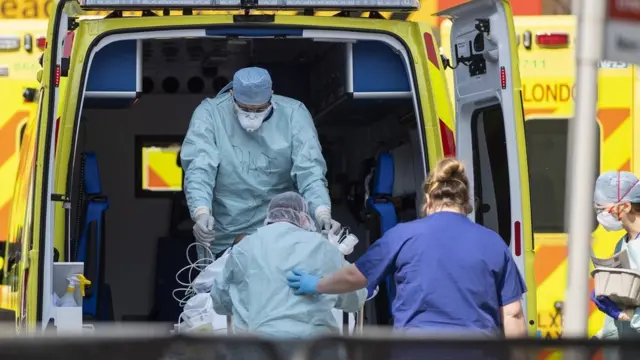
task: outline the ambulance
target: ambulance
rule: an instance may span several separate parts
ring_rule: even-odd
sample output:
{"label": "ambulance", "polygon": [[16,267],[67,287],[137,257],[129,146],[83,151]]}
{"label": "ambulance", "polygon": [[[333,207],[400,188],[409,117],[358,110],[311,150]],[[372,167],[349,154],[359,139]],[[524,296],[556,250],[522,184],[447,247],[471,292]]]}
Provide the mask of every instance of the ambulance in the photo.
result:
{"label": "ambulance", "polygon": [[20,144],[27,120],[35,115],[37,108],[36,89],[40,86],[35,75],[41,67],[38,62],[43,53],[46,41],[47,20],[25,20],[21,19],[11,20],[3,19],[0,23],[0,92],[3,96],[2,103],[0,107],[0,180],[0,235],[0,265],[4,262],[4,253],[5,243],[8,237],[9,218],[18,162]]}
{"label": "ambulance", "polygon": [[[373,241],[395,223],[417,218],[422,198],[421,184],[430,168],[445,156],[456,156],[467,164],[478,208],[469,217],[499,233],[510,249],[530,291],[523,297],[530,334],[537,330],[532,229],[521,89],[515,31],[509,1],[473,0],[438,13],[455,20],[450,41],[458,55],[448,61],[455,67],[454,97],[449,97],[443,64],[432,29],[424,23],[384,19],[380,12],[413,12],[419,4],[411,0],[350,1],[192,0],[167,1],[125,0],[60,0],[51,12],[39,94],[38,116],[27,124],[21,157],[5,267],[5,284],[11,288],[11,310],[21,333],[41,331],[58,319],[53,300],[65,292],[65,277],[81,271],[92,283],[89,293],[78,301],[86,320],[148,319],[164,307],[158,295],[174,261],[183,254],[170,250],[191,227],[179,228],[185,209],[176,154],[196,105],[225,86],[236,70],[249,65],[265,67],[272,75],[275,93],[302,100],[313,116],[328,165],[329,184],[349,183],[347,201],[336,201],[332,208],[337,221],[351,226],[365,244]],[[377,304],[367,322],[379,324],[389,323],[388,306]],[[79,19],[84,11],[111,11],[102,19]],[[248,155],[248,167],[263,168],[267,159]],[[312,16],[319,11],[335,11],[333,16]],[[376,299],[391,297],[383,289]],[[367,18],[349,16],[364,11]]]}
{"label": "ambulance", "polygon": [[[526,149],[528,158],[535,259],[534,271],[537,290],[537,321],[542,338],[559,338],[562,333],[562,317],[567,275],[567,239],[564,220],[568,121],[573,117],[575,95],[580,90],[575,87],[575,64],[576,22],[574,16],[515,16],[515,24],[522,83],[522,96],[525,118]],[[640,164],[640,151],[633,141],[640,130],[637,110],[637,68],[630,64],[612,61],[601,61],[598,82],[598,103],[597,118],[593,125],[598,127],[599,153],[596,177],[599,173],[612,170],[638,172]],[[617,241],[623,236],[623,232],[607,232],[600,225],[594,229],[592,246],[596,256],[607,257],[612,256]],[[591,304],[589,322],[589,335],[594,335],[603,325],[604,315]],[[446,21],[441,24],[441,33],[444,39],[451,31],[451,23]],[[442,49],[444,55],[450,53],[448,43],[443,40]],[[589,239],[585,239],[585,247],[590,245]]]}

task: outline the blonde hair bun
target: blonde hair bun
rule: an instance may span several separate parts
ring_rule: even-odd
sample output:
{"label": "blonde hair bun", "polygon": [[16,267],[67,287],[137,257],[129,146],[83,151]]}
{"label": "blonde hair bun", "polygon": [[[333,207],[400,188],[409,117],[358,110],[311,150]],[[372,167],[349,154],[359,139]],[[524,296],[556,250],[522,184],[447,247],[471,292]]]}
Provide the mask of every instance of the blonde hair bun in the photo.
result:
{"label": "blonde hair bun", "polygon": [[[461,212],[468,214],[472,212],[473,208],[470,202],[469,183],[463,163],[453,158],[445,158],[439,162],[436,166],[430,173],[423,187],[425,199],[428,197],[432,208],[452,207],[459,208]],[[424,207],[422,212],[426,214],[428,208]]]}
{"label": "blonde hair bun", "polygon": [[440,161],[436,167],[432,172],[432,180],[435,182],[443,182],[455,179],[459,179],[460,177],[465,175],[465,168],[463,163],[453,158],[446,158]]}

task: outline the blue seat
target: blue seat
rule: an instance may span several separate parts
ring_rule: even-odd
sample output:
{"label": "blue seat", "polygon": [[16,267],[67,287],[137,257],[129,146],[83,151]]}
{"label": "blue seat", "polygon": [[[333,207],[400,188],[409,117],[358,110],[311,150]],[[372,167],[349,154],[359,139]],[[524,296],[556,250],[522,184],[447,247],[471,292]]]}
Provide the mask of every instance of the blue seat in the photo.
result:
{"label": "blue seat", "polygon": [[83,300],[83,311],[84,315],[97,320],[113,320],[110,289],[104,280],[105,218],[105,214],[109,207],[109,198],[103,195],[96,155],[95,153],[88,152],[82,154],[81,162],[82,170],[82,190],[83,214],[80,222],[82,226],[76,249],[75,261],[84,263],[85,275],[92,283]]}
{"label": "blue seat", "polygon": [[[394,177],[395,173],[393,156],[388,152],[383,152],[378,155],[371,185],[370,193],[366,201],[369,211],[375,213],[379,219],[379,229],[374,229],[373,234],[379,234],[379,238],[398,223],[398,219],[392,198],[394,186]],[[392,275],[386,278],[387,297],[384,302],[388,302],[387,306],[390,318],[391,303],[395,297],[395,286]],[[372,294],[375,286],[367,290]]]}

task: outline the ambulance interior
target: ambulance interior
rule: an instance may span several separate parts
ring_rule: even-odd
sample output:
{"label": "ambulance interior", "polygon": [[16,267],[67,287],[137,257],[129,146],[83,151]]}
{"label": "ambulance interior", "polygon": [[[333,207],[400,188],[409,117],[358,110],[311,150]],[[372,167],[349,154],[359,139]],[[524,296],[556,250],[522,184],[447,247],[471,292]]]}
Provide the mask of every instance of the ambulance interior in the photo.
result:
{"label": "ambulance interior", "polygon": [[[72,190],[73,208],[71,216],[71,260],[85,261],[85,275],[99,286],[92,286],[84,302],[85,314],[90,319],[176,322],[181,310],[171,291],[181,286],[175,281],[176,273],[187,264],[186,248],[192,241],[192,225],[181,188],[183,171],[179,168],[178,152],[194,110],[204,98],[213,96],[228,83],[236,70],[248,66],[262,66],[271,73],[275,93],[303,101],[313,116],[328,167],[327,177],[332,198],[333,216],[361,240],[349,259],[355,260],[379,234],[397,222],[416,218],[424,172],[421,129],[417,129],[412,94],[402,57],[386,44],[378,41],[342,42],[325,42],[308,39],[256,39],[192,38],[177,39],[131,40],[114,42],[96,52],[89,69],[76,151]],[[192,246],[191,259],[195,261],[196,255]],[[383,305],[382,319],[389,305]],[[100,204],[90,204],[97,198]],[[370,313],[369,321],[377,315]]]}
{"label": "ambulance interior", "polygon": [[[386,43],[379,41],[315,41],[311,39],[241,38],[128,39],[114,42],[96,52],[87,75],[87,85],[76,146],[71,194],[73,202],[69,229],[71,261],[85,261],[85,275],[94,282],[85,300],[84,311],[87,318],[98,321],[152,321],[177,322],[181,309],[171,292],[177,287],[176,273],[188,264],[185,252],[192,239],[192,225],[181,189],[182,173],[176,156],[194,110],[204,97],[212,97],[229,82],[236,70],[248,66],[262,66],[272,74],[274,93],[302,100],[313,116],[328,167],[327,177],[333,204],[333,217],[358,237],[360,242],[348,260],[353,261],[384,232],[397,223],[416,219],[421,207],[426,145],[423,126],[417,126],[413,96],[403,57]],[[499,232],[507,243],[510,237],[509,180],[503,119],[499,107],[475,112],[469,124],[472,128],[474,153],[473,163],[476,221]],[[377,296],[365,312],[365,323],[390,324],[388,296]],[[383,283],[379,294],[389,294]],[[190,258],[197,259],[193,247]]]}

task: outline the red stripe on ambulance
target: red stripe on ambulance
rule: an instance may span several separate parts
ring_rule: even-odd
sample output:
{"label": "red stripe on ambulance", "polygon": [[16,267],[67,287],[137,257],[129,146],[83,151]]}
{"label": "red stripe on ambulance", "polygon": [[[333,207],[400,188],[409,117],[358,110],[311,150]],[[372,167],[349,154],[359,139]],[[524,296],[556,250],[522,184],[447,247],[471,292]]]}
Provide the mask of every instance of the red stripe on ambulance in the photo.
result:
{"label": "red stripe on ambulance", "polygon": [[440,69],[438,61],[438,53],[436,50],[434,42],[433,37],[432,35],[428,33],[424,33],[424,38],[427,54],[428,59],[436,68]]}

